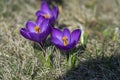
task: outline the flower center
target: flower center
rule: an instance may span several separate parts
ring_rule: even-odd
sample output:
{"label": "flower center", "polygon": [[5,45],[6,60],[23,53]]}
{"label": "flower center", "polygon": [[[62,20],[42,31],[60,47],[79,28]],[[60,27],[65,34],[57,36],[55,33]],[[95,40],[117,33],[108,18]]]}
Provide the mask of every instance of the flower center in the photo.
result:
{"label": "flower center", "polygon": [[63,35],[62,40],[65,47],[68,43],[67,37],[65,36],[64,37]]}
{"label": "flower center", "polygon": [[41,33],[40,32],[39,26],[35,26],[34,29],[37,33]]}
{"label": "flower center", "polygon": [[48,14],[44,14],[45,19],[46,18],[50,18],[50,17]]}

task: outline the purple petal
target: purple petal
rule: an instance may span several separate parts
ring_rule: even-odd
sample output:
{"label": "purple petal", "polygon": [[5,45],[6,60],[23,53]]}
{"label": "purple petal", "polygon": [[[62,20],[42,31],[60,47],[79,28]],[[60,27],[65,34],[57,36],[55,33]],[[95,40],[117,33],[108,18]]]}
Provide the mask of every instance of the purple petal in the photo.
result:
{"label": "purple petal", "polygon": [[76,46],[76,42],[74,40],[74,42],[69,44],[66,46],[68,50],[72,49]]}
{"label": "purple petal", "polygon": [[24,28],[21,28],[20,30],[20,34],[27,39],[31,40],[31,36],[29,34],[28,30]]}
{"label": "purple petal", "polygon": [[70,43],[70,39],[71,35],[70,37],[70,32],[66,27],[63,32],[63,35],[61,36],[66,36],[68,41],[68,45]]}
{"label": "purple petal", "polygon": [[39,11],[36,12],[36,16],[44,16],[45,12],[39,10]]}
{"label": "purple petal", "polygon": [[26,24],[26,28],[31,32],[35,32],[34,28],[36,25],[34,22],[30,21],[29,20]]}
{"label": "purple petal", "polygon": [[51,10],[48,4],[44,1],[43,1],[41,5],[41,11],[51,16],[52,16]]}
{"label": "purple petal", "polygon": [[79,29],[74,30],[71,34],[71,43],[75,41],[77,45],[79,39],[81,35],[81,30]]}
{"label": "purple petal", "polygon": [[41,33],[45,36],[43,37],[47,37],[51,31],[51,27],[49,26],[47,26],[47,28]]}
{"label": "purple petal", "polygon": [[40,42],[44,39],[44,35],[42,34],[33,33],[29,33],[31,37],[31,40],[38,42]]}
{"label": "purple petal", "polygon": [[54,7],[53,10],[53,14],[55,19],[59,18],[58,17],[59,12],[58,7]]}
{"label": "purple petal", "polygon": [[60,40],[62,43],[62,33],[59,29],[53,28],[52,29],[51,36],[52,38],[56,38]]}
{"label": "purple petal", "polygon": [[55,44],[55,46],[62,50],[65,50],[66,51],[74,48],[76,44],[74,41],[73,43],[69,44],[66,46],[61,45],[57,44]]}
{"label": "purple petal", "polygon": [[55,45],[61,45],[62,47],[63,44],[59,39],[52,37],[51,38],[51,42]]}
{"label": "purple petal", "polygon": [[47,36],[49,34],[40,33],[36,34],[38,33],[32,33],[27,30],[28,29],[22,28],[21,27],[20,34],[27,39],[37,42],[39,42],[39,43],[44,40]]}
{"label": "purple petal", "polygon": [[45,21],[40,25],[40,30],[43,32],[47,30],[48,28],[49,26],[50,28],[49,24],[49,20],[47,19],[43,20]]}
{"label": "purple petal", "polygon": [[45,19],[43,16],[38,16],[36,22],[36,23],[39,27]]}

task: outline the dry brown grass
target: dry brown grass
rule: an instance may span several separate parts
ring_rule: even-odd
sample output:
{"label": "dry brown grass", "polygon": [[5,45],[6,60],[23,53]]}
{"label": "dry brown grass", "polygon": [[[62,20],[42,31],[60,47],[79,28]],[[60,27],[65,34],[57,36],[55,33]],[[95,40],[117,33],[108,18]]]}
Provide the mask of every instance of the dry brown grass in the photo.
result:
{"label": "dry brown grass", "polygon": [[87,36],[87,41],[86,46],[83,50],[79,47],[77,47],[77,52],[79,53],[83,53],[77,55],[79,65],[74,68],[68,71],[66,69],[65,57],[62,55],[60,55],[60,51],[53,46],[51,45],[47,47],[46,48],[48,53],[53,55],[53,62],[52,67],[46,66],[44,66],[44,62],[41,57],[41,51],[36,44],[23,38],[19,33],[20,28],[24,27],[27,20],[35,20],[35,13],[39,8],[40,1],[34,0],[0,0],[0,79],[3,80],[53,80],[59,78],[59,79],[74,80],[72,79],[81,80],[119,80],[120,78],[120,61],[119,63],[120,57],[120,40],[120,36],[119,31],[116,35],[115,33],[115,27],[120,28],[120,22],[119,24],[120,18],[120,1],[118,0],[64,0],[62,5],[60,3],[59,7],[63,6],[62,7],[56,27],[62,28],[67,27],[71,29],[72,30],[80,27],[79,25],[81,24],[84,31]]}

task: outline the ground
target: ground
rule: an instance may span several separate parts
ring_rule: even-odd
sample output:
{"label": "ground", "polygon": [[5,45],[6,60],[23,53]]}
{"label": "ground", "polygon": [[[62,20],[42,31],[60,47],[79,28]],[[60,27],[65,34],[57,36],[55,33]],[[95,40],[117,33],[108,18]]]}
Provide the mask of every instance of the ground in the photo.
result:
{"label": "ground", "polygon": [[[84,33],[81,38],[81,39],[75,49],[72,51],[75,56],[75,61],[76,59],[74,66],[68,68],[67,65],[66,57],[64,52],[62,52],[53,45],[48,40],[45,47],[48,54],[48,58],[47,63],[42,54],[42,50],[39,48],[38,44],[28,40],[21,36],[19,32],[21,27],[25,27],[25,23],[29,20],[35,21],[34,20],[36,19],[35,12],[39,9],[41,1],[39,0],[0,0],[0,79],[3,80],[120,80],[120,29],[120,9],[120,0],[61,0],[56,2],[54,1],[52,2],[53,4],[58,6],[60,11],[59,16],[57,23],[54,27],[61,29],[68,27],[71,31],[78,28],[82,30]],[[70,59],[73,60],[74,62],[74,59]]]}

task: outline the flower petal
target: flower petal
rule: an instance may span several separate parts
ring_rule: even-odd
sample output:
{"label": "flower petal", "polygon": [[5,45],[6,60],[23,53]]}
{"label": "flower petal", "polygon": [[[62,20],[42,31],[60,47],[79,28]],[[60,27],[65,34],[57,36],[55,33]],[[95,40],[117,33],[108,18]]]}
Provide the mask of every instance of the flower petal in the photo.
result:
{"label": "flower petal", "polygon": [[26,28],[31,32],[35,32],[34,28],[36,25],[34,22],[30,21],[29,20],[26,24]]}
{"label": "flower petal", "polygon": [[51,16],[52,16],[52,12],[48,4],[44,1],[43,1],[41,5],[41,11]]}
{"label": "flower petal", "polygon": [[77,45],[79,39],[80,39],[81,34],[81,30],[79,29],[74,30],[71,34],[71,43],[73,43],[75,41]]}
{"label": "flower petal", "polygon": [[31,36],[29,34],[28,30],[24,28],[21,28],[20,30],[20,34],[27,39],[31,40]]}
{"label": "flower petal", "polygon": [[62,43],[62,33],[59,29],[55,28],[52,28],[51,36],[52,38],[56,38],[60,40]]}
{"label": "flower petal", "polygon": [[51,42],[55,45],[61,45],[62,47],[63,44],[59,39],[52,37],[51,38]]}
{"label": "flower petal", "polygon": [[58,17],[59,12],[58,7],[54,7],[52,13],[53,11],[54,18],[57,19]]}
{"label": "flower petal", "polygon": [[[47,37],[51,31],[51,27],[49,26],[45,27],[47,28],[41,33],[45,36],[43,37]],[[44,26],[43,25],[43,27],[44,27]]]}
{"label": "flower petal", "polygon": [[56,47],[62,50],[65,50],[66,51],[74,48],[76,44],[75,40],[74,42],[69,44],[70,45],[65,46],[63,45],[55,44]]}
{"label": "flower petal", "polygon": [[45,19],[43,16],[38,16],[36,22],[36,23],[39,27]]}
{"label": "flower petal", "polygon": [[66,36],[68,41],[68,45],[70,42],[70,36],[71,38],[69,29],[65,28],[63,31],[63,36]]}
{"label": "flower petal", "polygon": [[44,16],[45,12],[39,10],[39,11],[36,12],[36,16]]}
{"label": "flower petal", "polygon": [[[36,33],[30,32],[26,29],[25,28],[21,28],[20,33],[21,35],[27,39],[37,42],[39,42],[39,43],[45,39],[47,37],[48,33],[43,32],[45,33]],[[47,30],[47,32],[48,32],[48,31]]]}
{"label": "flower petal", "polygon": [[38,42],[40,42],[44,39],[44,35],[42,34],[33,33],[29,33],[31,37],[31,40]]}
{"label": "flower petal", "polygon": [[49,26],[50,28],[49,22],[48,18],[47,20],[46,18],[40,26],[40,30],[43,32],[47,30],[48,28]]}
{"label": "flower petal", "polygon": [[74,42],[69,44],[65,47],[67,47],[67,50],[73,49],[76,45],[76,44],[75,40]]}

